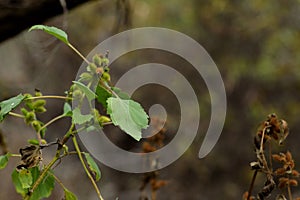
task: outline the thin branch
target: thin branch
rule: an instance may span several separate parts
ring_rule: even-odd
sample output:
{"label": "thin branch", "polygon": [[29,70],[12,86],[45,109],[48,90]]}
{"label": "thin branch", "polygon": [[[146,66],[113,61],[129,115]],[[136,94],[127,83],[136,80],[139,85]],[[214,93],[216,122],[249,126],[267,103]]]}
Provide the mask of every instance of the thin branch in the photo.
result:
{"label": "thin branch", "polygon": [[89,178],[92,183],[93,186],[96,191],[98,196],[100,200],[104,200],[96,183],[89,171],[83,159],[82,154],[82,153],[77,142],[77,140],[75,136],[72,139],[76,150],[79,158],[85,171]]}

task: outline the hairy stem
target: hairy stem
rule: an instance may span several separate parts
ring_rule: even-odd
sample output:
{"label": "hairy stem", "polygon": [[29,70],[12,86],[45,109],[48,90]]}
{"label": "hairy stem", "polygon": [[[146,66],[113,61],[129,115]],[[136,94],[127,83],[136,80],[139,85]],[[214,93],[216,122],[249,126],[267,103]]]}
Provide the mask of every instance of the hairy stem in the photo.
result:
{"label": "hairy stem", "polygon": [[83,159],[81,151],[77,142],[77,140],[75,136],[72,139],[76,150],[79,158],[85,171],[93,185],[94,189],[95,189],[100,200],[103,200],[103,197],[101,195],[100,190],[99,190],[97,185],[95,181],[89,171]]}

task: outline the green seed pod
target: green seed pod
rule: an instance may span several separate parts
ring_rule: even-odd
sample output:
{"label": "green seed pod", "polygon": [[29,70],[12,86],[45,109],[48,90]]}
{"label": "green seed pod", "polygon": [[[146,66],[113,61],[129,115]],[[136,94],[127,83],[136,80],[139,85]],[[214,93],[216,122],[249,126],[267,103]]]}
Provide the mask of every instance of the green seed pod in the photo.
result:
{"label": "green seed pod", "polygon": [[35,108],[35,111],[39,113],[43,113],[47,111],[45,107],[43,106]]}
{"label": "green seed pod", "polygon": [[73,97],[74,99],[78,99],[82,98],[82,92],[79,90],[75,90],[73,93]]}
{"label": "green seed pod", "polygon": [[48,142],[44,139],[41,139],[41,144],[42,144],[46,145],[47,143]]}
{"label": "green seed pod", "polygon": [[106,81],[106,82],[110,82],[110,74],[106,72],[105,71],[102,75],[102,79]]}
{"label": "green seed pod", "polygon": [[103,58],[102,61],[102,66],[108,66],[109,63],[109,59],[107,58]]}
{"label": "green seed pod", "polygon": [[23,108],[21,108],[21,111],[24,116],[26,116],[28,112],[27,109]]}
{"label": "green seed pod", "polygon": [[35,130],[37,132],[40,130],[41,126],[40,122],[36,120],[34,120],[34,122],[33,120],[31,124],[32,126]]}
{"label": "green seed pod", "polygon": [[87,67],[87,71],[92,73],[96,73],[97,66],[93,63],[90,63]]}
{"label": "green seed pod", "polygon": [[46,101],[41,99],[37,100],[32,103],[33,108],[41,107],[45,105],[46,103]]}
{"label": "green seed pod", "polygon": [[42,94],[38,89],[36,92],[35,90],[35,95],[36,97],[41,96],[42,96]]}
{"label": "green seed pod", "polygon": [[101,59],[97,54],[93,56],[93,61],[99,68],[101,65]]}
{"label": "green seed pod", "polygon": [[92,80],[92,76],[93,77],[91,73],[85,72],[81,74],[80,77],[79,81],[84,81],[88,82]]}
{"label": "green seed pod", "polygon": [[112,121],[111,120],[109,117],[105,116],[100,116],[98,119],[99,124],[102,126],[104,122],[105,123]]}
{"label": "green seed pod", "polygon": [[36,117],[34,112],[32,111],[30,112],[28,112],[25,117],[25,122],[28,124],[35,120]]}

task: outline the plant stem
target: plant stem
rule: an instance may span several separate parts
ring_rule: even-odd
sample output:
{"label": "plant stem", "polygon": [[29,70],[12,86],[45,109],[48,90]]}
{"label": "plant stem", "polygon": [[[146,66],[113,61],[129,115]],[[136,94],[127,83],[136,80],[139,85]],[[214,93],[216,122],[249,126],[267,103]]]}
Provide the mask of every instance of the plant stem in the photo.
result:
{"label": "plant stem", "polygon": [[287,187],[288,192],[289,200],[293,200],[291,191],[290,184],[288,184]]}
{"label": "plant stem", "polygon": [[103,200],[103,197],[102,197],[97,185],[95,181],[89,171],[83,159],[82,154],[82,153],[77,142],[77,140],[75,136],[72,139],[76,150],[79,158],[85,171],[92,183],[94,188],[95,189],[100,200]]}
{"label": "plant stem", "polygon": [[66,116],[63,114],[61,115],[60,115],[52,119],[41,127],[39,131],[40,133],[40,131],[48,126],[58,120]]}
{"label": "plant stem", "polygon": [[7,113],[12,116],[19,117],[20,118],[24,118],[24,116],[20,114],[12,112]]}
{"label": "plant stem", "polygon": [[[54,158],[52,160],[45,168],[32,187],[30,191],[32,195],[33,192],[39,185],[42,181],[46,175],[47,173],[60,157],[60,150],[57,150],[56,154]],[[25,197],[24,200],[28,200],[30,199],[30,195],[29,195]]]}
{"label": "plant stem", "polygon": [[47,95],[43,96],[39,96],[26,98],[29,100],[40,99],[52,99],[50,98],[55,99],[60,99],[69,100],[73,100],[71,99],[73,98],[64,96],[50,95]]}
{"label": "plant stem", "polygon": [[258,170],[255,170],[251,181],[250,187],[249,187],[247,200],[250,200],[251,195],[254,185]]}
{"label": "plant stem", "polygon": [[68,43],[67,45],[77,54],[88,64],[92,63],[90,62],[76,49],[72,44]]}

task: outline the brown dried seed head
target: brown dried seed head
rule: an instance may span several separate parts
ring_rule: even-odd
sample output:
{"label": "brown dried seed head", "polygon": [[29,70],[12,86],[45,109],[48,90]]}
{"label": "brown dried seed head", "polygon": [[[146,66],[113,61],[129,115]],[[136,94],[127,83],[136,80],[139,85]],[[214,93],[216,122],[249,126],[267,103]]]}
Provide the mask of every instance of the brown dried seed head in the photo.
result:
{"label": "brown dried seed head", "polygon": [[278,188],[282,189],[282,188],[286,187],[289,182],[289,179],[284,177],[283,177],[279,179]]}
{"label": "brown dried seed head", "polygon": [[292,175],[295,177],[299,177],[300,173],[296,170],[292,170]]}
{"label": "brown dried seed head", "polygon": [[293,186],[297,186],[298,184],[297,180],[293,179],[290,179],[289,181],[289,185]]}

